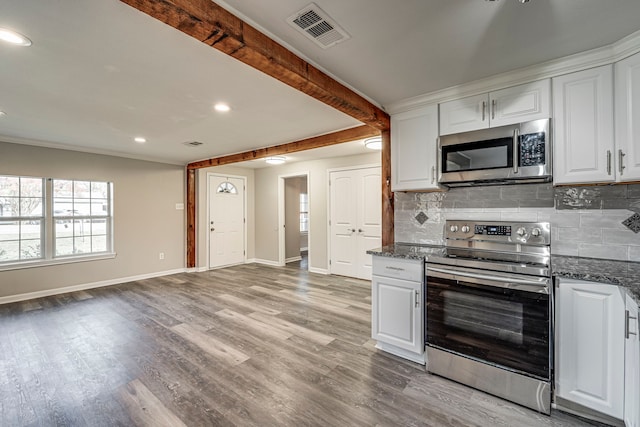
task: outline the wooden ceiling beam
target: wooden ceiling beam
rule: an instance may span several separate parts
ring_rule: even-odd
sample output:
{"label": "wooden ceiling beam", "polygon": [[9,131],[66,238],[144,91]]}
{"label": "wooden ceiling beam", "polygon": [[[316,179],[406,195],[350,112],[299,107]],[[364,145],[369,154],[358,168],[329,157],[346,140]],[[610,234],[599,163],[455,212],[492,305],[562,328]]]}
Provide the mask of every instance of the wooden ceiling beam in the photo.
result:
{"label": "wooden ceiling beam", "polygon": [[217,49],[262,72],[380,131],[384,131],[390,129],[390,119],[388,114],[363,97],[316,68],[281,45],[210,0],[120,0],[123,2],[165,23],[200,41]]}
{"label": "wooden ceiling beam", "polygon": [[217,166],[281,155],[339,144],[380,135],[380,131],[366,125],[361,126],[327,134],[284,144],[213,158],[201,161],[193,162],[187,165],[188,170]]}

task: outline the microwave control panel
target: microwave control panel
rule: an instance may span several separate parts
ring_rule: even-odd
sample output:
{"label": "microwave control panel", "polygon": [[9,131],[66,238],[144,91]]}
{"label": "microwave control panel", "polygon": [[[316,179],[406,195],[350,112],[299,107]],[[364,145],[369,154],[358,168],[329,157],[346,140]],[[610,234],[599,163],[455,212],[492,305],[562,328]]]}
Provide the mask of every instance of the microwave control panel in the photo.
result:
{"label": "microwave control panel", "polygon": [[545,165],[545,134],[543,131],[538,133],[533,133],[522,135],[521,134],[519,142],[520,163],[520,167],[531,166]]}

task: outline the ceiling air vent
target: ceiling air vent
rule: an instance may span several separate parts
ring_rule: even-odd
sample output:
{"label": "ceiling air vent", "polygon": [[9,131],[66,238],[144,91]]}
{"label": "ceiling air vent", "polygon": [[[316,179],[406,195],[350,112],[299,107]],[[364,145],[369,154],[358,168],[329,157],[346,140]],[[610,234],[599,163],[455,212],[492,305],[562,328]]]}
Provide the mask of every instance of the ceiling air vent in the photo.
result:
{"label": "ceiling air vent", "polygon": [[331,47],[350,38],[350,35],[343,29],[321,9],[314,3],[308,4],[308,6],[287,18],[287,22],[296,29],[324,49]]}
{"label": "ceiling air vent", "polygon": [[186,141],[188,142],[183,142],[184,145],[192,147],[196,147],[200,146],[204,144],[203,142],[195,141]]}

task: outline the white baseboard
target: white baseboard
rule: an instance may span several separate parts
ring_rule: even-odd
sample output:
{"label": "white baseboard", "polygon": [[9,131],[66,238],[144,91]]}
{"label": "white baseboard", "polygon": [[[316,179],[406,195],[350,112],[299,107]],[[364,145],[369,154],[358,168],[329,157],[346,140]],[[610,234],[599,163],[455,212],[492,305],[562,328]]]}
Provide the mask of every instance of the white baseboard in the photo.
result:
{"label": "white baseboard", "polygon": [[185,272],[185,268],[171,270],[151,273],[102,281],[76,285],[65,287],[27,293],[2,297],[0,297],[0,305],[28,300],[78,291],[120,284],[135,281],[170,275]]}
{"label": "white baseboard", "polygon": [[252,259],[253,264],[254,263],[267,265],[271,266],[282,267],[283,265],[276,261],[260,259]]}
{"label": "white baseboard", "polygon": [[299,261],[303,258],[300,256],[296,256],[294,257],[293,257],[285,259],[285,263],[293,262],[295,261]]}
{"label": "white baseboard", "polygon": [[397,347],[396,346],[378,341],[375,346],[376,348],[403,358],[420,364],[422,365],[426,365],[426,353],[424,352],[420,354],[416,353]]}
{"label": "white baseboard", "polygon": [[309,267],[308,270],[309,272],[314,273],[326,275],[329,275],[330,273],[328,269],[324,269],[312,267]]}
{"label": "white baseboard", "polygon": [[209,271],[209,268],[205,266],[206,267],[198,267],[191,269],[189,270],[192,270],[188,272],[204,272]]}

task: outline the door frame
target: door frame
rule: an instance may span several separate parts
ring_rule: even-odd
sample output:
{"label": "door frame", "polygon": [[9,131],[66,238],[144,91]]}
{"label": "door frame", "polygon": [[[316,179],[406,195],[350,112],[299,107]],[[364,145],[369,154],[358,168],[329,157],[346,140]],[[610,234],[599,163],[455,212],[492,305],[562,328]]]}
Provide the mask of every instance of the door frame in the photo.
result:
{"label": "door frame", "polygon": [[[310,175],[309,171],[303,171],[301,172],[278,175],[278,266],[286,266],[285,241],[285,179],[305,176],[307,180],[307,194],[309,206],[309,220],[308,243],[308,258],[310,261],[311,255],[312,228],[311,225],[311,207]],[[310,269],[311,264],[309,260],[308,264]]]}
{"label": "door frame", "polygon": [[374,168],[381,168],[381,163],[377,164],[369,164],[350,166],[335,168],[331,168],[327,169],[326,193],[327,207],[327,219],[328,223],[326,239],[327,237],[327,261],[328,263],[327,268],[328,274],[332,274],[331,255],[331,241],[332,231],[331,202],[331,173],[352,170],[356,170]]}
{"label": "door frame", "polygon": [[[210,185],[210,177],[228,178],[241,179],[243,182],[243,231],[244,236],[243,243],[243,263],[247,263],[247,248],[248,244],[247,229],[247,177],[245,176],[207,172],[206,177],[207,182],[206,186],[207,190],[206,197],[206,222],[210,221],[210,194],[211,190]],[[206,269],[209,270],[224,267],[216,267],[212,268],[210,265],[210,233],[206,232]],[[209,224],[206,224],[206,228],[209,228]]]}

